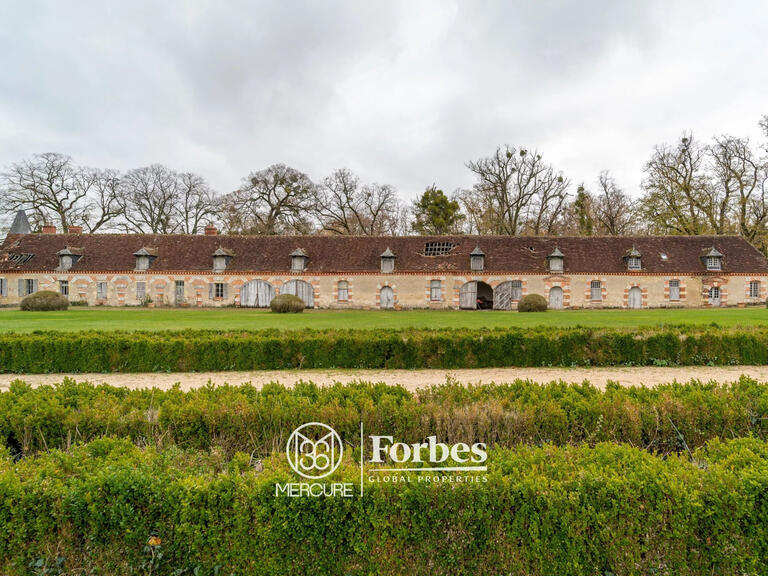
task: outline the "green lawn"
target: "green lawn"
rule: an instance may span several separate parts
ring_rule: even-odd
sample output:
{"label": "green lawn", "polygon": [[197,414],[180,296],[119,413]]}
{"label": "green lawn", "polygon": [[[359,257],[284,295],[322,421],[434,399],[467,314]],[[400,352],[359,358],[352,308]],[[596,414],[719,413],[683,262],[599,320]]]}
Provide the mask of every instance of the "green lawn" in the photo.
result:
{"label": "green lawn", "polygon": [[741,308],[675,310],[596,310],[550,311],[543,313],[525,313],[494,311],[431,311],[423,310],[401,311],[340,311],[314,310],[295,315],[277,315],[264,310],[244,309],[185,309],[73,308],[65,312],[22,312],[17,309],[0,309],[0,332],[28,332],[36,330],[60,330],[64,331],[103,330],[261,329],[266,328],[294,329],[305,328],[357,328],[361,329],[394,328],[447,328],[454,327],[473,328],[523,326],[558,326],[631,327],[667,324],[704,324],[715,322],[723,326],[746,325],[768,325],[768,308]]}

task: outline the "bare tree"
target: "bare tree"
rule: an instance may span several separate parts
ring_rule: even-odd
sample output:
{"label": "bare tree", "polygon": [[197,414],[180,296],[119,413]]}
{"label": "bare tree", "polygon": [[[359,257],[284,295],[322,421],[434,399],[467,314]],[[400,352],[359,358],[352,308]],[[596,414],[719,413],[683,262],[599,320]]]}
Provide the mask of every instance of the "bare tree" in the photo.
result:
{"label": "bare tree", "polygon": [[601,234],[618,236],[632,233],[635,219],[635,205],[629,196],[616,182],[608,170],[601,172],[598,178],[598,191],[593,203],[595,218],[597,222],[597,232]]}
{"label": "bare tree", "polygon": [[176,216],[179,227],[184,234],[196,234],[201,231],[205,222],[215,219],[217,212],[217,197],[205,180],[200,176],[190,173],[182,173],[177,176],[177,184],[178,198],[176,204]]}
{"label": "bare tree", "polygon": [[14,164],[0,176],[0,188],[3,198],[3,209],[9,211],[23,209],[39,224],[47,221],[56,222],[64,233],[72,226],[83,226],[91,232],[99,230],[117,217],[119,212],[116,208],[115,197],[109,190],[114,173],[84,168],[75,164],[69,156],[57,153],[44,153]]}
{"label": "bare tree", "polygon": [[759,125],[762,129],[764,133],[765,136],[768,137],[768,115],[764,115],[761,119],[759,123]]}
{"label": "bare tree", "polygon": [[160,164],[129,170],[122,179],[121,188],[121,201],[123,208],[124,228],[130,232],[141,233],[169,234],[180,231],[180,225],[177,216],[177,203],[179,191],[178,180],[176,173],[170,169]]}
{"label": "bare tree", "polygon": [[272,235],[286,233],[308,233],[313,229],[312,215],[315,211],[316,187],[306,174],[283,164],[275,164],[263,170],[251,173],[244,179],[240,188],[224,198],[222,217],[231,232]]}
{"label": "bare tree", "polygon": [[105,228],[112,228],[123,214],[123,207],[120,201],[120,187],[121,177],[118,171],[107,169],[84,169],[83,176],[91,181],[90,188],[91,192],[82,218],[84,229],[91,234]]}
{"label": "bare tree", "polygon": [[694,235],[709,232],[719,233],[721,221],[719,210],[720,203],[716,202],[709,178],[705,172],[707,149],[696,142],[691,134],[683,136],[678,144],[674,147],[663,145],[656,147],[653,155],[644,167],[646,176],[643,182],[645,193],[642,199],[642,210],[651,230],[657,232]]}
{"label": "bare tree", "polygon": [[552,233],[564,209],[569,181],[543,160],[540,153],[522,148],[505,146],[497,148],[493,155],[466,164],[478,179],[471,191],[462,192],[462,203],[467,213],[472,227],[476,227],[478,232],[514,235],[525,233],[534,234]]}

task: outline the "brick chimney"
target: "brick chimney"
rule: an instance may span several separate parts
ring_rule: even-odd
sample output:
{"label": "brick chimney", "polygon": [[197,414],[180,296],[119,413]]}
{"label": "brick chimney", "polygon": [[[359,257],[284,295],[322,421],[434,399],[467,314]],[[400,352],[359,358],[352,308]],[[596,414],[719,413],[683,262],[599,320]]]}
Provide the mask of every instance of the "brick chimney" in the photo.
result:
{"label": "brick chimney", "polygon": [[214,236],[218,234],[217,228],[213,225],[212,224],[208,224],[205,228],[204,233],[206,236]]}
{"label": "brick chimney", "polygon": [[57,229],[55,225],[45,223],[42,227],[41,232],[44,234],[55,234],[57,233]]}
{"label": "brick chimney", "polygon": [[82,234],[83,230],[82,226],[69,226],[68,229],[68,233],[73,234]]}

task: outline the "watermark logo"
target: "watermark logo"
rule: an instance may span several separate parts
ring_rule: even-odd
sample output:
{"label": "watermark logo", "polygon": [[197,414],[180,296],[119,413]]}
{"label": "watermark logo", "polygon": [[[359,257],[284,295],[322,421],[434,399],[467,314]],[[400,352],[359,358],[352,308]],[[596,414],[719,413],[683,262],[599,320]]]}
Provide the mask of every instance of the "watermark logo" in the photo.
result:
{"label": "watermark logo", "polygon": [[295,472],[306,479],[315,480],[323,478],[333,473],[341,463],[343,454],[343,443],[337,432],[328,425],[317,422],[310,422],[300,426],[293,431],[287,442],[286,451],[289,464]]}

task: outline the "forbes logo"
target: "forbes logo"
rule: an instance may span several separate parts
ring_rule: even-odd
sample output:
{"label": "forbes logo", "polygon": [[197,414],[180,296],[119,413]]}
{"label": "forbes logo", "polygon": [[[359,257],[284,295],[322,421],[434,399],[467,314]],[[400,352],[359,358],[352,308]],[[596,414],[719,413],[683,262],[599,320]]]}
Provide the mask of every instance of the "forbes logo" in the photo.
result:
{"label": "forbes logo", "polygon": [[[381,464],[390,461],[400,464],[407,463],[425,463],[432,466],[420,467],[411,470],[426,471],[430,470],[439,471],[486,471],[487,452],[485,443],[477,443],[470,445],[463,443],[448,445],[437,441],[435,436],[428,437],[427,442],[411,444],[395,442],[392,436],[371,436],[373,453],[370,463]],[[394,468],[392,469],[379,469],[373,471],[396,471],[402,469]]]}
{"label": "forbes logo", "polygon": [[292,469],[304,478],[316,480],[327,476],[337,469],[341,462],[343,454],[343,446],[340,436],[328,425],[317,422],[310,422],[296,428],[288,439],[286,450],[288,461]]}

